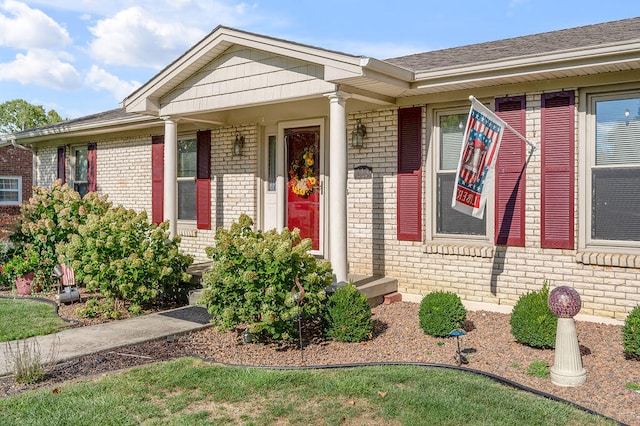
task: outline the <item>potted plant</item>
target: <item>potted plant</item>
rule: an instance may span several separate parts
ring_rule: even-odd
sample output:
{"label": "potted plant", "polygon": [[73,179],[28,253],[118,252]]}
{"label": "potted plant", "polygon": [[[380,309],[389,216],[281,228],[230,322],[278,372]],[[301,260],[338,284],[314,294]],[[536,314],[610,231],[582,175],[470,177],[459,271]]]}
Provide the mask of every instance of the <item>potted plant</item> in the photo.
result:
{"label": "potted plant", "polygon": [[16,252],[12,258],[5,264],[3,271],[15,280],[17,293],[23,295],[30,295],[33,290],[38,288],[32,288],[33,283],[37,285],[37,276],[39,261],[39,256],[37,252],[31,248],[23,252]]}

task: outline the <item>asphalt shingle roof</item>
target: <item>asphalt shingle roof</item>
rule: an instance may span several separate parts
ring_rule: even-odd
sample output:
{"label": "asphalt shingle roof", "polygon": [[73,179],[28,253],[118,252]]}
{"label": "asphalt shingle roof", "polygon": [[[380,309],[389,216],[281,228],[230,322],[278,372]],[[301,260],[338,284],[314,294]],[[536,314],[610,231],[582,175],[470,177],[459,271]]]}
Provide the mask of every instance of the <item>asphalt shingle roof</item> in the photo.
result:
{"label": "asphalt shingle roof", "polygon": [[386,62],[415,71],[428,71],[434,69],[488,61],[505,59],[528,55],[545,54],[566,50],[590,47],[623,41],[640,40],[640,17],[549,32],[458,47],[425,52],[411,55],[387,59]]}

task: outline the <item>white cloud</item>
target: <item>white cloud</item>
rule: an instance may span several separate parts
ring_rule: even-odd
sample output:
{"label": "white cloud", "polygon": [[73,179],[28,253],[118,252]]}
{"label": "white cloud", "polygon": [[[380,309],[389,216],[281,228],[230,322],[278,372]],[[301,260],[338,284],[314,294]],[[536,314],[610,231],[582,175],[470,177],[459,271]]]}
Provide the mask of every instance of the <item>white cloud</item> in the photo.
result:
{"label": "white cloud", "polygon": [[42,49],[31,49],[25,54],[18,54],[13,62],[5,63],[0,64],[0,80],[15,80],[25,85],[30,84],[36,84],[45,87],[61,90],[76,90],[80,85],[80,78],[79,74],[71,64],[61,61],[56,53]]}
{"label": "white cloud", "polygon": [[119,102],[134,91],[136,89],[142,85],[138,82],[134,81],[128,82],[122,80],[93,64],[85,79],[86,84],[93,87],[95,89],[105,90],[111,93],[115,99]]}
{"label": "white cloud", "polygon": [[90,44],[90,52],[93,57],[107,64],[146,67],[157,69],[164,67],[205,35],[204,31],[184,25],[178,20],[161,18],[153,15],[140,7],[132,7],[117,13],[111,18],[102,20],[89,30],[96,38]]}
{"label": "white cloud", "polygon": [[31,8],[24,3],[12,0],[8,0],[0,5],[0,46],[6,46],[19,49],[48,48],[58,49],[64,47],[72,41],[67,30],[61,26],[51,18],[39,10]]}

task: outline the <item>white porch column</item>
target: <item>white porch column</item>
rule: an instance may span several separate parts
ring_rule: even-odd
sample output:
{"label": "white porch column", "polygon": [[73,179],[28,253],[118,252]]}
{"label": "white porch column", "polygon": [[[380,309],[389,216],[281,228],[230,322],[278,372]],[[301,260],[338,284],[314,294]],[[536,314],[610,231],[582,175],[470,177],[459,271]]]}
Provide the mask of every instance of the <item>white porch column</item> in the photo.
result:
{"label": "white porch column", "polygon": [[335,276],[337,285],[341,285],[347,282],[347,157],[346,114],[345,106],[348,93],[337,91],[326,95],[330,102],[330,152],[329,159],[330,163],[329,172],[330,179],[329,208],[329,220],[325,223],[329,223],[330,259]]}
{"label": "white porch column", "polygon": [[177,233],[177,140],[177,122],[168,117],[163,118],[165,124],[164,137],[164,187],[163,210],[164,220],[169,220],[169,225],[170,237],[173,238]]}

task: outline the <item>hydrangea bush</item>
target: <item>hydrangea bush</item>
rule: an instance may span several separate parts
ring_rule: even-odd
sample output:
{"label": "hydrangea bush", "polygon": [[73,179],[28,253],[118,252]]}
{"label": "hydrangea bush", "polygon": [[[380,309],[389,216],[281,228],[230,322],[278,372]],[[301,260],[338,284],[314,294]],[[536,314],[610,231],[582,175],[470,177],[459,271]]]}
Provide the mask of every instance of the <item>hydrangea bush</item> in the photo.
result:
{"label": "hydrangea bush", "polygon": [[75,271],[76,281],[85,285],[89,291],[99,290],[102,295],[117,302],[122,301],[130,303],[129,310],[135,313],[140,311],[142,305],[150,303],[159,297],[169,295],[178,290],[182,282],[188,281],[190,277],[185,271],[194,259],[179,252],[180,237],[169,238],[168,222],[157,225],[150,223],[145,212],[140,213],[120,207],[108,209],[104,214],[89,214],[86,223],[78,226],[77,233],[71,235],[69,241],[59,245],[60,260],[70,262]]}
{"label": "hydrangea bush", "polygon": [[69,236],[77,233],[79,226],[85,223],[90,214],[102,215],[112,206],[105,196],[100,196],[94,192],[86,194],[83,199],[79,193],[57,180],[50,188],[34,187],[32,197],[21,206],[21,213],[17,220],[15,232],[11,235],[10,240],[15,244],[14,255],[22,256],[31,250],[35,251],[40,258],[35,272],[37,281],[46,288],[54,284],[53,269],[57,262],[56,246],[61,243],[67,241]]}
{"label": "hydrangea bush", "polygon": [[[329,263],[317,259],[308,253],[311,248],[311,240],[300,238],[299,230],[284,229],[281,233],[274,231],[253,231],[251,217],[241,214],[237,223],[233,223],[230,229],[219,228],[215,236],[215,246],[206,249],[206,253],[212,260],[211,270],[203,275],[204,294],[201,302],[213,316],[212,321],[219,329],[224,330],[247,324],[249,333],[260,340],[292,340],[298,335],[296,317],[300,313],[306,319],[321,319],[323,310],[323,302],[326,297],[325,289],[333,280],[332,270]],[[305,294],[299,307],[294,297],[298,291],[295,282],[297,276]]]}

